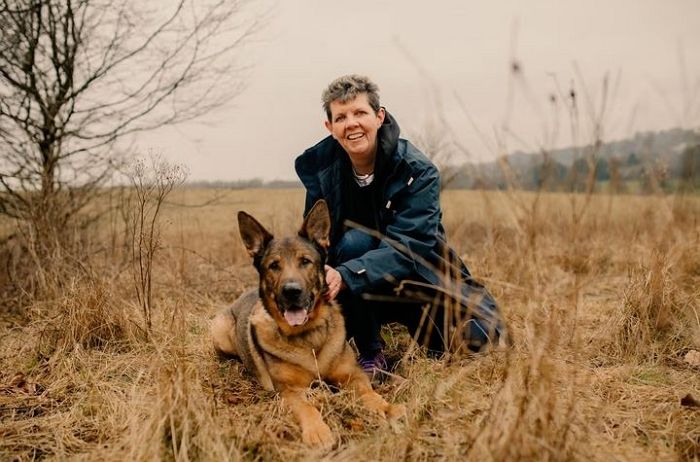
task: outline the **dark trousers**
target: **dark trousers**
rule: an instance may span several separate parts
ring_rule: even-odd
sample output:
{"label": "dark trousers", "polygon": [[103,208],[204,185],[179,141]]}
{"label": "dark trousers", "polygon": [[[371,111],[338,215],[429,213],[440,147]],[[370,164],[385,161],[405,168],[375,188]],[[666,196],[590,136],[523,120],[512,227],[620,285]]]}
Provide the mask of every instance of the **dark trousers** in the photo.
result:
{"label": "dark trousers", "polygon": [[[422,287],[418,292],[399,294],[392,288],[386,290],[364,294],[353,294],[346,290],[341,292],[338,297],[344,315],[348,338],[353,338],[361,355],[368,355],[382,347],[380,335],[381,325],[393,322],[397,322],[407,327],[409,332],[421,345],[426,346],[429,351],[439,353],[447,349],[458,350],[463,347],[473,351],[478,351],[490,341],[497,337],[499,321],[471,315],[455,307],[463,307],[460,300],[447,300],[440,291]],[[334,249],[333,259],[336,265],[358,257],[379,246],[379,240],[358,229],[351,229],[346,232]],[[469,297],[476,294],[479,298],[479,303],[486,311],[497,315],[497,306],[491,295],[481,286],[475,285],[471,287],[463,287],[461,293],[467,292]],[[421,276],[407,278],[422,282]]]}

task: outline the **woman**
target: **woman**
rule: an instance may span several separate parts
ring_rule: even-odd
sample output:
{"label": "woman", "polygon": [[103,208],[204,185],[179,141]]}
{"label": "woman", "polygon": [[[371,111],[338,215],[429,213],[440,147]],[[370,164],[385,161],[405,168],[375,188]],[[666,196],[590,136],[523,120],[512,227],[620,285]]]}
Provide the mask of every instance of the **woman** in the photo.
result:
{"label": "woman", "polygon": [[489,292],[473,280],[463,262],[446,244],[439,199],[440,183],[438,170],[430,160],[408,141],[400,138],[398,124],[379,102],[378,87],[365,76],[347,75],[334,80],[323,92],[322,100],[327,119],[324,124],[331,134],[296,159],[296,171],[306,189],[305,215],[318,199],[326,199],[332,216],[331,244],[326,271],[329,297],[338,299],[343,309],[349,338],[353,336],[360,355],[359,363],[370,374],[386,368],[380,335],[381,324],[399,322],[407,326],[410,332],[432,352],[466,349],[476,351],[504,336],[505,329],[496,304]]}

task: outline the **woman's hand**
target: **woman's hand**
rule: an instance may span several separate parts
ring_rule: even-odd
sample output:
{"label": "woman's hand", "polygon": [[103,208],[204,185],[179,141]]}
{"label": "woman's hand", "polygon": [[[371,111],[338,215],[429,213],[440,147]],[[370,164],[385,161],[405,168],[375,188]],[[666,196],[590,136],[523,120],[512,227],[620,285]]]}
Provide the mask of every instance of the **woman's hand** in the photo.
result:
{"label": "woman's hand", "polygon": [[326,297],[329,301],[335,299],[339,292],[346,287],[341,275],[338,271],[328,265],[325,265],[325,272],[326,282],[328,287],[328,291]]}

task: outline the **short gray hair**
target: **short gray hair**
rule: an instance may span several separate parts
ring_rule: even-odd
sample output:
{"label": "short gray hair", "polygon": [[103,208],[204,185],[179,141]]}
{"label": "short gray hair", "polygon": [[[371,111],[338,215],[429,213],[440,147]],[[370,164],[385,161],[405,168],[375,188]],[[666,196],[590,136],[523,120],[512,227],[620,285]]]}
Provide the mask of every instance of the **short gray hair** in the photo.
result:
{"label": "short gray hair", "polygon": [[331,82],[323,92],[322,97],[322,103],[328,119],[330,122],[332,115],[330,106],[333,101],[338,101],[342,103],[353,100],[358,94],[367,93],[368,102],[376,114],[380,110],[379,90],[378,86],[365,76],[354,74],[348,74],[340,77]]}

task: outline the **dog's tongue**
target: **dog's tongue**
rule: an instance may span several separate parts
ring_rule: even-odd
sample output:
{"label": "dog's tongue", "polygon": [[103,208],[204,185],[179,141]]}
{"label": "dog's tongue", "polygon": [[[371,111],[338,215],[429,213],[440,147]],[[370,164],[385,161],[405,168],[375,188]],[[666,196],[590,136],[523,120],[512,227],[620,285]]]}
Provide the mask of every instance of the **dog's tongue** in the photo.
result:
{"label": "dog's tongue", "polygon": [[302,309],[295,310],[287,310],[283,313],[286,320],[290,326],[296,326],[304,324],[306,322],[307,316],[306,310]]}

